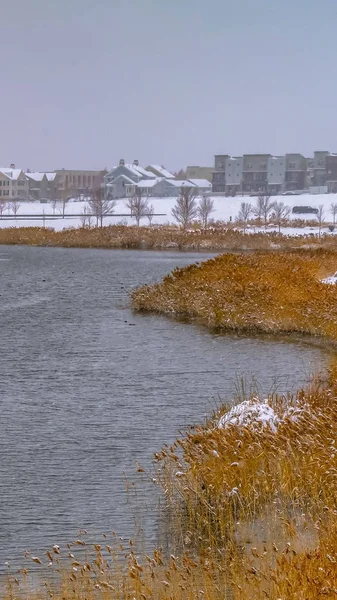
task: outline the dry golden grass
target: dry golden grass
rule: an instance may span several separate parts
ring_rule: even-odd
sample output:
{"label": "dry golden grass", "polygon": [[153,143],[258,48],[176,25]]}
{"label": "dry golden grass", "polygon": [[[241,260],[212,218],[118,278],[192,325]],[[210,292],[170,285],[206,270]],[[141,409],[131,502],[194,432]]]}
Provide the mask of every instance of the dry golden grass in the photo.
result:
{"label": "dry golden grass", "polygon": [[[315,383],[309,391],[299,393],[296,398],[269,398],[268,404],[273,410],[278,422],[275,429],[257,419],[249,419],[243,424],[229,423],[219,428],[220,413],[205,425],[189,433],[170,448],[165,448],[157,456],[161,469],[160,474],[174,517],[172,525],[183,531],[200,555],[225,556],[232,550],[228,568],[237,599],[264,598],[304,599],[336,598],[337,590],[337,408],[335,382],[323,387]],[[257,400],[251,400],[252,407],[261,405]]]}
{"label": "dry golden grass", "polygon": [[135,291],[132,297],[133,305],[136,310],[158,312],[170,315],[185,316],[196,319],[199,323],[225,331],[232,330],[243,332],[295,332],[337,340],[337,288],[320,282],[321,277],[334,273],[337,269],[337,252],[321,250],[310,250],[282,253],[256,253],[248,255],[225,254],[198,265],[191,265],[185,268],[175,270],[160,283],[152,286],[145,286]]}
{"label": "dry golden grass", "polygon": [[233,229],[233,225],[227,226],[223,224],[212,229],[205,230],[195,229],[184,231],[176,226],[130,227],[117,225],[100,228],[88,228],[66,229],[59,231],[42,227],[0,228],[0,244],[5,244],[45,246],[91,248],[167,250],[220,251],[226,250],[257,249],[264,250],[287,249],[306,246],[337,248],[337,240],[332,236],[323,236],[319,239],[313,235],[296,237],[279,235],[278,233],[256,233],[244,234]]}
{"label": "dry golden grass", "polygon": [[[172,446],[163,448],[156,456],[158,464],[158,481],[164,490],[171,520],[168,524],[172,532],[175,546],[170,557],[157,549],[149,556],[140,557],[135,554],[132,541],[125,543],[114,537],[104,539],[101,545],[85,545],[81,538],[61,551],[57,547],[40,557],[29,555],[28,560],[43,571],[35,592],[31,591],[28,571],[9,575],[2,596],[3,600],[25,599],[38,600],[49,598],[56,600],[166,600],[223,599],[248,600],[257,599],[310,600],[337,598],[337,413],[335,371],[334,365],[329,385],[314,381],[309,390],[288,398],[270,397],[264,405],[273,410],[274,417],[271,426],[253,418],[241,423],[228,422],[219,427],[219,422],[228,409],[223,408],[205,424],[188,432]],[[251,399],[249,407],[262,406],[256,399]]]}

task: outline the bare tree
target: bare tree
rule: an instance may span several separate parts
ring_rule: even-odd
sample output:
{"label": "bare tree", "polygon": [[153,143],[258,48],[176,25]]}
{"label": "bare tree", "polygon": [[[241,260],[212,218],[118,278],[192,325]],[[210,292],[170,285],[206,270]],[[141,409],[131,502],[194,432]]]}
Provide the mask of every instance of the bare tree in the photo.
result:
{"label": "bare tree", "polygon": [[256,205],[253,210],[258,219],[263,219],[265,228],[266,228],[268,220],[268,218],[274,206],[274,204],[272,200],[271,202],[270,196],[258,196]]}
{"label": "bare tree", "polygon": [[88,227],[89,229],[91,228],[92,220],[92,214],[87,206],[84,206],[83,213],[82,211],[81,218],[81,224],[83,228]]}
{"label": "bare tree", "polygon": [[203,229],[207,229],[208,224],[208,220],[211,213],[214,212],[214,202],[211,198],[204,196],[200,200],[199,205],[197,211],[198,209],[198,216],[200,219],[202,223]]}
{"label": "bare tree", "polygon": [[154,215],[154,208],[152,204],[148,206],[147,214],[148,222],[149,220],[149,224],[150,228],[152,226],[152,222]]}
{"label": "bare tree", "polygon": [[316,212],[317,221],[318,219],[319,233],[319,238],[321,237],[321,233],[322,225],[324,218],[324,205],[319,205],[318,210],[317,214]]}
{"label": "bare tree", "polygon": [[141,218],[147,215],[149,210],[148,202],[148,198],[142,198],[141,192],[139,189],[135,196],[131,197],[126,202],[126,207],[130,209],[131,217],[134,217],[136,220],[137,226],[139,226]]}
{"label": "bare tree", "polygon": [[90,229],[92,225],[92,220],[93,216],[90,212],[89,210],[87,214],[87,218],[88,228]]}
{"label": "bare tree", "polygon": [[333,223],[334,225],[336,221],[337,209],[337,203],[335,202],[330,204],[330,212],[332,213],[333,219]]}
{"label": "bare tree", "polygon": [[105,199],[104,192],[103,188],[97,188],[93,191],[92,196],[88,202],[91,214],[96,218],[96,226],[100,225],[102,228],[104,217],[108,215],[113,213],[116,205],[116,201],[112,200]]}
{"label": "bare tree", "polygon": [[278,226],[279,233],[280,233],[280,229],[283,222],[286,221],[289,216],[291,212],[291,207],[286,205],[282,202],[277,202],[277,201],[273,203],[273,215],[272,215],[275,220],[275,221]]}
{"label": "bare tree", "polygon": [[14,199],[14,200],[10,202],[10,208],[15,216],[16,217],[18,211],[21,205],[20,204],[18,201],[19,200]]}
{"label": "bare tree", "polygon": [[67,202],[68,204],[69,198],[64,197],[61,202],[62,202],[62,216],[63,220],[65,216],[65,210]]}
{"label": "bare tree", "polygon": [[54,216],[55,214],[55,212],[57,204],[57,200],[55,199],[54,198],[51,202],[52,207],[53,211]]}
{"label": "bare tree", "polygon": [[194,219],[198,216],[198,209],[197,204],[195,198],[193,189],[182,187],[178,198],[175,205],[172,210],[171,213],[175,220],[182,225],[183,229],[186,229],[188,223]]}
{"label": "bare tree", "polygon": [[4,213],[7,207],[7,203],[5,199],[4,198],[0,198],[0,216],[2,220],[3,214]]}
{"label": "bare tree", "polygon": [[236,220],[243,223],[243,232],[245,233],[246,228],[249,218],[250,215],[253,211],[252,207],[250,203],[242,202],[241,201],[240,209],[237,217]]}
{"label": "bare tree", "polygon": [[84,206],[83,211],[80,218],[81,224],[84,229],[87,225],[88,213],[89,212],[87,206]]}

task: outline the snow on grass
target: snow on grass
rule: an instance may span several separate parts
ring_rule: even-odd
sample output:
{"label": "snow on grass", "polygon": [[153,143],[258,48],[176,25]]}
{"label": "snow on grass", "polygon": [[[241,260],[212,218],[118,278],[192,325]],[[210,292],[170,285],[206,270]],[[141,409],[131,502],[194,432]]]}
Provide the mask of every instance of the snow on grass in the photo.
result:
{"label": "snow on grass", "polygon": [[[41,215],[45,213],[45,226],[60,230],[67,228],[81,226],[81,216],[71,217],[71,214],[82,215],[84,208],[88,208],[87,202],[81,201],[70,201],[66,204],[64,220],[60,212],[62,211],[60,203],[56,205],[55,212],[51,203],[45,204],[38,202],[22,202],[18,211],[18,217],[26,215]],[[319,205],[324,205],[324,220],[329,222],[333,219],[330,210],[331,204],[337,201],[337,195],[331,194],[312,195],[308,194],[289,196],[276,196],[271,199],[275,201],[281,201],[292,208],[296,206],[309,206],[317,209]],[[256,203],[257,198],[248,196],[237,196],[233,197],[212,197],[214,204],[214,211],[211,215],[211,219],[215,221],[234,222],[240,208],[241,202],[249,202],[253,207]],[[153,205],[155,214],[152,223],[156,225],[166,225],[174,223],[171,212],[176,202],[176,198],[167,198],[149,197],[149,204]],[[129,216],[130,212],[125,206],[125,199],[117,200],[114,211],[117,215],[104,218],[104,225],[119,224],[131,225],[135,224],[135,220]],[[41,226],[42,221],[32,218],[26,220],[16,219],[9,209],[3,215],[7,218],[0,219],[0,227]],[[287,235],[308,235],[318,233],[318,227],[292,228],[281,228],[281,232]],[[291,214],[290,219],[316,220],[315,214]],[[264,232],[265,228],[249,227],[246,232]],[[141,225],[149,225],[148,219],[144,217],[141,221]],[[277,231],[278,227],[268,226],[267,231]],[[324,233],[328,232],[327,228],[323,228]],[[93,225],[96,219],[92,218]]]}
{"label": "snow on grass", "polygon": [[255,431],[260,431],[261,429],[268,428],[274,433],[276,433],[279,425],[287,419],[293,422],[297,422],[301,416],[308,413],[308,408],[306,405],[298,406],[287,406],[276,411],[270,404],[269,399],[261,400],[257,398],[243,401],[233,407],[221,417],[217,425],[221,429],[231,426],[242,428],[247,427],[251,428]]}
{"label": "snow on grass", "polygon": [[321,282],[327,284],[336,285],[337,281],[337,272],[333,275],[328,277],[321,280]]}
{"label": "snow on grass", "polygon": [[230,409],[226,414],[222,416],[218,424],[219,428],[225,428],[230,425],[241,427],[245,427],[250,426],[254,429],[268,427],[274,432],[276,432],[279,423],[279,419],[274,410],[269,404],[267,400],[260,402],[255,399],[253,400],[246,400]]}

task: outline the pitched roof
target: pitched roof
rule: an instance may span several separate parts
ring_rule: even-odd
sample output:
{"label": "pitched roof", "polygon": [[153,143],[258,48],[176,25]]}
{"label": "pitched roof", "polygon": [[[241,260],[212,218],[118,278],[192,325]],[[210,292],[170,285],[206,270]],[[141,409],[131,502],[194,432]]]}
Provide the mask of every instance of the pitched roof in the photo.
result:
{"label": "pitched roof", "polygon": [[173,185],[175,187],[196,187],[194,183],[193,183],[189,180],[183,180],[169,179],[165,179],[165,181],[169,184]]}
{"label": "pitched roof", "polygon": [[148,171],[142,167],[138,166],[140,165],[134,165],[133,163],[132,167],[137,170],[140,175],[144,177],[144,176],[152,179],[158,177],[153,173]]}
{"label": "pitched roof", "polygon": [[46,177],[49,182],[54,180],[56,178],[57,174],[56,172],[32,172],[28,171],[24,173],[26,177],[35,181],[42,181],[43,177],[46,176]]}
{"label": "pitched roof", "polygon": [[107,175],[111,175],[117,169],[122,166],[123,167],[128,170],[134,175],[139,178],[143,178],[146,177],[150,179],[153,179],[157,177],[154,173],[147,171],[142,167],[138,166],[140,165],[130,164],[127,163],[123,165],[115,165]]}
{"label": "pitched roof", "polygon": [[212,186],[211,182],[205,179],[189,179],[190,182],[195,183],[193,184],[200,188],[211,188]]}
{"label": "pitched roof", "polygon": [[150,188],[155,186],[158,182],[162,180],[162,178],[154,178],[156,179],[146,180],[141,180],[137,185],[138,188]]}
{"label": "pitched roof", "polygon": [[20,169],[13,169],[5,167],[4,168],[0,167],[0,172],[12,180],[17,180],[22,172],[22,170]]}
{"label": "pitched roof", "polygon": [[120,179],[124,180],[127,183],[131,184],[136,185],[136,182],[130,178],[123,174],[120,174],[111,182],[106,185],[109,186],[113,186],[117,180],[118,181]]}
{"label": "pitched roof", "polygon": [[147,168],[151,168],[158,172],[162,177],[170,179],[174,179],[174,175],[167,170],[163,167],[159,165],[151,165]]}
{"label": "pitched roof", "polygon": [[38,181],[41,182],[45,175],[45,173],[35,172],[26,172],[25,174],[27,178],[31,179],[38,182]]}

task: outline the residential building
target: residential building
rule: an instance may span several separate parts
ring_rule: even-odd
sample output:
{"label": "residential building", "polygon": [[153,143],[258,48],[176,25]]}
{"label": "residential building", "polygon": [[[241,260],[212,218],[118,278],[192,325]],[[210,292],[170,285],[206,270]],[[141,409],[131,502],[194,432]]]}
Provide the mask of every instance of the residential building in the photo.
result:
{"label": "residential building", "polygon": [[195,179],[201,179],[206,180],[210,182],[212,182],[212,177],[214,169],[213,167],[199,166],[187,166],[186,171],[186,177],[188,180]]}
{"label": "residential building", "polygon": [[29,199],[32,200],[40,200],[44,199],[51,200],[55,200],[60,198],[60,195],[58,187],[58,174],[54,172],[32,172],[28,170],[24,173],[28,181]]}
{"label": "residential building", "polygon": [[198,188],[190,181],[186,180],[164,179],[159,179],[153,188],[152,195],[158,197],[178,197],[182,188],[184,187],[194,189],[196,190]]}
{"label": "residential building", "polygon": [[155,179],[146,180],[142,180],[137,184],[135,184],[134,188],[134,194],[140,193],[141,195],[147,197],[156,195],[154,193],[154,189],[157,183],[163,179],[164,178],[153,178]]}
{"label": "residential building", "polygon": [[327,182],[326,162],[326,158],[330,155],[330,151],[315,151],[314,154],[311,172],[311,177],[310,186],[316,187],[325,186]]}
{"label": "residential building", "polygon": [[114,199],[134,196],[136,190],[136,186],[139,182],[144,180],[147,181],[157,179],[157,176],[152,172],[146,170],[139,166],[138,160],[134,160],[132,164],[127,164],[124,159],[120,159],[119,164],[111,169],[104,177],[104,184],[106,197]]}
{"label": "residential building", "polygon": [[[328,170],[333,171],[334,157],[329,163],[328,158],[333,155],[326,151],[315,151],[313,157],[309,159],[298,153],[290,153],[283,156],[276,156],[269,154],[247,154],[240,157],[232,157],[228,155],[215,155],[212,183],[212,192],[225,195],[248,194],[267,194],[274,195],[288,191],[299,191],[309,188],[313,190],[315,185],[317,190],[323,190],[328,180]],[[333,173],[330,172],[331,186],[335,189]]]}
{"label": "residential building", "polygon": [[163,167],[159,165],[148,165],[145,170],[152,173],[157,177],[169,179],[174,179],[175,177],[174,175]]}
{"label": "residential building", "polygon": [[284,185],[286,191],[303,190],[305,187],[306,182],[307,164],[306,158],[303,155],[295,153],[296,154],[286,154],[285,158],[286,162],[285,179],[285,187]]}
{"label": "residential building", "polygon": [[325,157],[326,165],[326,182],[328,189],[328,193],[337,193],[337,154],[330,154]]}
{"label": "residential building", "polygon": [[104,181],[105,171],[75,170],[62,169],[60,170],[54,170],[57,175],[58,191],[61,199],[78,198],[81,196],[87,197],[91,195],[94,190],[101,187]]}
{"label": "residential building", "polygon": [[243,156],[243,175],[242,192],[249,193],[255,192],[263,194],[268,192],[268,162],[271,156],[270,154],[248,154]]}
{"label": "residential building", "polygon": [[234,196],[239,193],[242,189],[243,179],[243,157],[227,157],[225,165],[226,179],[226,184],[225,189],[226,195]]}
{"label": "residential building", "polygon": [[284,191],[286,172],[286,160],[285,156],[271,156],[268,158],[267,171],[267,178],[268,186],[267,190],[268,194],[275,195],[279,194],[280,192]]}
{"label": "residential building", "polygon": [[215,155],[215,160],[214,169],[212,175],[212,191],[216,193],[226,193],[226,163],[229,156],[227,155]]}
{"label": "residential building", "polygon": [[28,200],[29,198],[28,182],[23,171],[15,168],[15,164],[11,164],[9,168],[6,167],[0,168],[0,197],[4,198],[5,197],[8,201],[13,200],[22,200],[20,201]]}
{"label": "residential building", "polygon": [[195,195],[200,196],[202,195],[211,193],[212,189],[212,185],[211,182],[206,179],[192,178],[188,179],[188,181],[194,185],[194,189]]}

